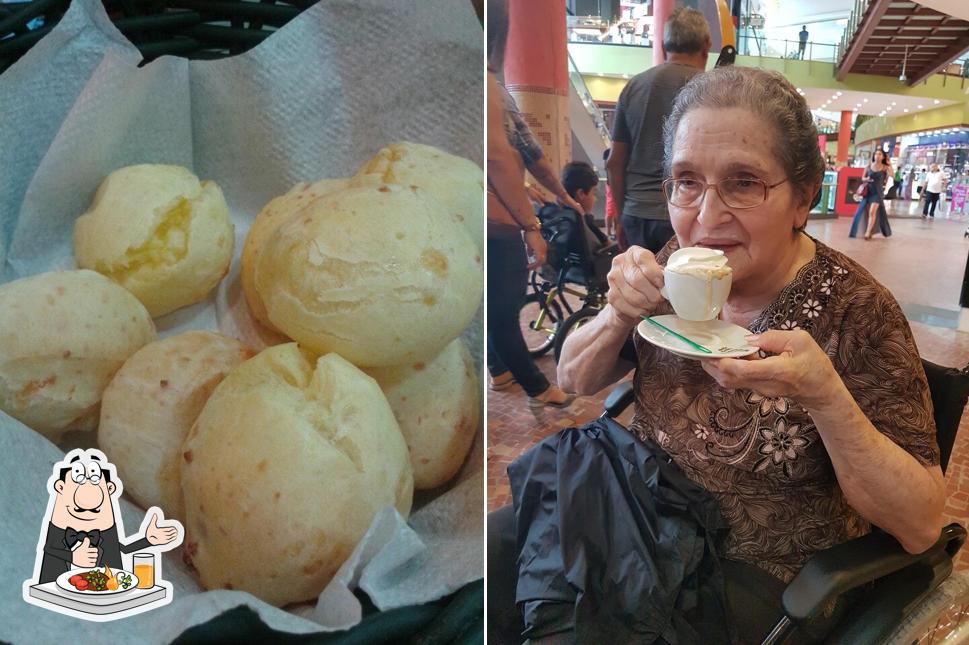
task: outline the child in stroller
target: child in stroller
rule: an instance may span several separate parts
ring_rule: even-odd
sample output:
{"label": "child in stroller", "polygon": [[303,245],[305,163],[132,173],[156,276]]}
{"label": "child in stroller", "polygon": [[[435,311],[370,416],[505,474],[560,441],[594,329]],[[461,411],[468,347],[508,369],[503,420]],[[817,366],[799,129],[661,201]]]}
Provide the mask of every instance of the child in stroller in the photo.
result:
{"label": "child in stroller", "polygon": [[617,247],[596,224],[591,213],[597,201],[598,176],[590,164],[583,162],[569,162],[562,171],[561,182],[566,191],[581,205],[585,212],[584,216],[569,208],[547,203],[538,212],[543,234],[548,244],[547,264],[540,271],[541,276],[552,283],[573,282],[592,288],[606,288],[606,278],[612,259],[617,254]]}

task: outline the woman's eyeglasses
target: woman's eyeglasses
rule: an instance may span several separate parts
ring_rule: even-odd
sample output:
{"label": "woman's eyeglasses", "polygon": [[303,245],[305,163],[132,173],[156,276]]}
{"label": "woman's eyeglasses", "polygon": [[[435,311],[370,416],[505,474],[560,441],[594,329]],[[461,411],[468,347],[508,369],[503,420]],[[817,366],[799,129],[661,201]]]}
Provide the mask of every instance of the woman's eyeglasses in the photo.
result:
{"label": "woman's eyeglasses", "polygon": [[682,208],[692,208],[699,207],[708,189],[714,188],[725,205],[730,208],[739,209],[754,208],[764,203],[768,198],[769,190],[787,181],[786,179],[771,185],[762,180],[754,178],[727,178],[711,184],[694,179],[667,179],[662,184],[667,201],[674,206]]}

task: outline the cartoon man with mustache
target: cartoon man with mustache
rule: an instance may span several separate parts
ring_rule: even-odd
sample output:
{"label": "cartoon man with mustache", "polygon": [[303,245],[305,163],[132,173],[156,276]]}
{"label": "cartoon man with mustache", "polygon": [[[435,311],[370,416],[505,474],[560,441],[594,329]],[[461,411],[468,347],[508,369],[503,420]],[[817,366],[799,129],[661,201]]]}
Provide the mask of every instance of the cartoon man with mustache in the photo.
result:
{"label": "cartoon man with mustache", "polygon": [[130,608],[95,615],[88,612],[44,601],[63,593],[48,585],[66,572],[79,569],[92,569],[107,566],[114,570],[131,570],[123,562],[122,555],[141,550],[164,551],[181,545],[184,532],[180,523],[173,520],[165,522],[161,510],[155,507],[149,509],[138,536],[125,536],[119,513],[118,499],[122,492],[122,483],[117,477],[116,470],[101,451],[75,449],[68,453],[64,460],[55,464],[48,484],[50,497],[38,547],[33,578],[24,582],[24,599],[32,604],[91,620],[111,620],[150,609],[171,602],[172,584],[161,579],[160,568],[154,570],[153,588],[161,587],[158,601]]}
{"label": "cartoon man with mustache", "polygon": [[111,496],[120,491],[116,482],[112,480],[112,467],[100,451],[90,450],[85,454],[75,454],[66,461],[68,467],[60,468],[53,486],[56,498],[48,526],[39,583],[55,581],[59,575],[71,569],[101,567],[105,565],[118,569],[124,569],[120,555],[158,545],[167,545],[178,537],[177,527],[158,527],[156,513],[152,518],[145,535],[142,539],[126,544],[122,543],[118,531]]}

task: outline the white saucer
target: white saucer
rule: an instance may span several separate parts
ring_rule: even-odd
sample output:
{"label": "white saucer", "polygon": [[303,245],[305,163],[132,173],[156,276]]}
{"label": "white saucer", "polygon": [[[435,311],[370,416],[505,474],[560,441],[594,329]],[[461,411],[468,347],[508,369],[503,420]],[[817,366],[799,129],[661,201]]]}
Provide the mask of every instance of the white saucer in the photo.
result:
{"label": "white saucer", "polygon": [[735,358],[747,356],[756,353],[758,348],[747,345],[745,337],[751,334],[749,330],[722,320],[715,320],[698,322],[684,320],[675,315],[662,315],[652,317],[655,321],[698,344],[712,350],[709,354],[696,349],[673,335],[643,320],[638,324],[637,331],[647,341],[674,354],[687,358]]}

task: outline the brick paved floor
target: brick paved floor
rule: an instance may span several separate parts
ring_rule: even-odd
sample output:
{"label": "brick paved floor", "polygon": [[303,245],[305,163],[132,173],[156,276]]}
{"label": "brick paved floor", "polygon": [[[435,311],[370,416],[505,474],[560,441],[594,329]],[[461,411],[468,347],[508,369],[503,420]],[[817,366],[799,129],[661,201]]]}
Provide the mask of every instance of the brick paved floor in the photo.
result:
{"label": "brick paved floor", "polygon": [[[963,232],[969,223],[965,218],[937,217],[935,221],[926,221],[918,217],[906,217],[915,211],[911,204],[894,204],[891,223],[894,235],[887,239],[877,237],[871,241],[847,238],[850,219],[812,221],[807,231],[825,243],[851,256],[871,271],[875,277],[889,288],[906,310],[930,307],[956,313],[969,242],[963,239]],[[493,510],[510,502],[510,492],[505,472],[508,464],[535,442],[563,428],[583,423],[599,415],[608,388],[595,396],[579,398],[568,410],[546,410],[534,416],[528,409],[526,394],[517,386],[508,390],[488,393],[488,509]],[[969,363],[969,334],[912,320],[911,326],[921,354],[926,359],[945,365],[962,366]],[[947,474],[947,521],[969,522],[969,430],[969,413],[963,419]],[[555,382],[555,366],[551,356],[536,361],[540,368]],[[960,553],[958,568],[969,568],[969,548]],[[620,420],[626,422],[631,413],[627,412]]]}

